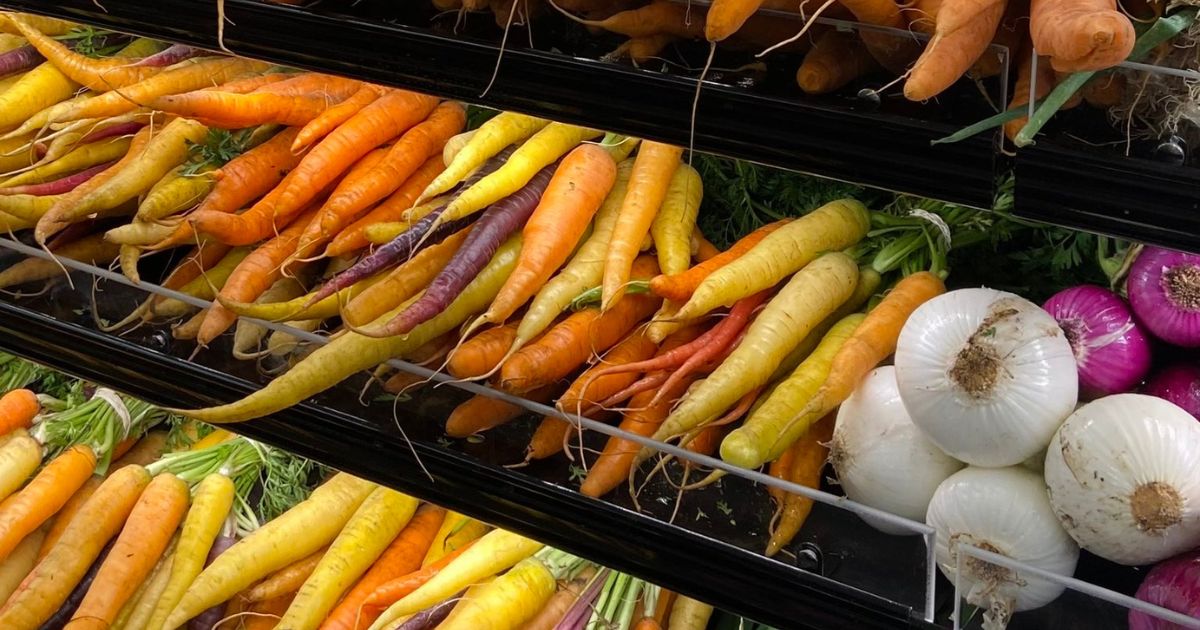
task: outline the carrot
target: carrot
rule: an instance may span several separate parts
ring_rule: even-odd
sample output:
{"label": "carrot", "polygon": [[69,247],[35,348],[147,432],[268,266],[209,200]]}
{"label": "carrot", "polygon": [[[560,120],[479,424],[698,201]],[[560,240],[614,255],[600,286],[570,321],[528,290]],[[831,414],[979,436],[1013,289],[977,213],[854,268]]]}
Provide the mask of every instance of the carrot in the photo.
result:
{"label": "carrot", "polygon": [[727,250],[681,273],[655,276],[650,283],[650,288],[653,293],[667,300],[682,302],[688,300],[696,289],[710,274],[743,256],[762,241],[765,237],[791,221],[791,219],[784,219],[763,226],[740,239]]}
{"label": "carrot", "polygon": [[[25,21],[39,31],[53,37],[67,34],[81,25],[76,23],[64,20],[32,14],[20,14]],[[7,33],[20,34],[8,18],[12,13],[6,13],[0,16],[0,29]]]}
{"label": "carrot", "polygon": [[691,256],[691,241],[696,219],[703,196],[703,183],[698,172],[687,164],[680,164],[673,175],[667,188],[661,209],[655,217],[650,228],[662,273],[667,275],[684,272],[688,269]]}
{"label": "carrot", "polygon": [[1113,66],[1125,60],[1133,49],[1136,33],[1130,19],[1119,11],[1115,0],[1032,0],[1030,8],[1030,33],[1033,44],[1039,55],[1049,56],[1052,68],[1059,72],[1077,72],[1102,70]]}
{"label": "carrot", "polygon": [[[522,266],[528,259],[527,254],[542,243],[542,231],[533,219],[553,191],[552,167],[545,167],[517,192],[494,204],[482,213],[460,250],[439,274],[433,279],[423,295],[388,324],[387,329],[391,334],[403,334],[437,314],[480,270],[503,242],[524,224],[522,253],[517,268],[497,298],[498,302],[519,273],[528,266]],[[469,328],[468,332],[487,320],[488,315],[496,306],[495,300],[486,314]],[[470,376],[480,376],[491,372],[491,367],[483,373]],[[515,337],[515,328],[514,335],[507,340],[510,345]],[[503,350],[496,363],[504,356]]]}
{"label": "carrot", "polygon": [[422,567],[436,563],[443,557],[452,553],[463,546],[481,537],[491,529],[480,521],[455,512],[448,512],[422,562]]}
{"label": "carrot", "polygon": [[491,372],[502,360],[516,335],[516,328],[512,325],[502,325],[487,329],[464,342],[452,351],[446,366],[449,373],[459,379],[478,377]]}
{"label": "carrot", "polygon": [[837,30],[829,30],[822,34],[807,53],[796,75],[797,84],[806,94],[824,94],[836,91],[858,78],[873,71],[878,65],[856,33],[850,33]]}
{"label": "carrot", "polygon": [[76,490],[91,476],[96,463],[96,455],[89,446],[77,445],[68,449],[48,463],[28,485],[19,492],[7,498],[0,506],[0,560],[6,557],[24,537],[39,527],[62,507]]}
{"label": "carrot", "polygon": [[198,212],[211,211],[225,213],[231,213],[272,189],[299,163],[304,153],[294,153],[289,147],[298,134],[293,127],[283,130],[265,142],[237,156],[214,172],[215,183],[212,190],[194,211]]}
{"label": "carrot", "polygon": [[[483,432],[509,422],[528,413],[527,408],[492,397],[478,394],[457,406],[447,418],[445,429],[446,435],[455,438],[463,438]],[[550,385],[522,395],[525,399],[544,404],[551,400],[559,388]]]}
{"label": "carrot", "polygon": [[170,612],[180,601],[191,582],[200,574],[211,548],[226,520],[233,504],[235,489],[232,480],[224,475],[216,473],[207,476],[197,485],[191,507],[185,517],[168,579],[146,626],[147,630],[159,630]]}
{"label": "carrot", "polygon": [[[5,195],[0,201],[8,202],[11,197],[32,197],[32,201],[40,201],[46,199],[53,201],[53,197],[69,192],[92,177],[102,172],[111,166],[114,162],[110,161],[84,169],[73,174],[39,184],[17,185],[0,189],[0,195]],[[12,214],[21,214],[5,206],[4,210]],[[38,214],[38,216],[50,207],[48,203]]]}
{"label": "carrot", "polygon": [[0,448],[0,500],[7,498],[21,487],[41,463],[41,445],[26,433],[24,429],[19,428],[5,435],[6,442]]}
{"label": "carrot", "polygon": [[427,119],[408,130],[390,147],[378,165],[358,176],[348,176],[321,209],[317,222],[301,240],[300,250],[305,251],[309,243],[327,240],[335,236],[369,207],[394,192],[430,158],[438,158],[446,141],[461,130],[466,121],[465,108],[454,101],[445,101],[434,109]]}
{"label": "carrot", "polygon": [[71,97],[78,86],[51,63],[45,62],[21,76],[14,85],[0,94],[0,130],[7,130],[22,124],[39,112]]}
{"label": "carrot", "polygon": [[[200,299],[210,300],[214,298],[215,294],[225,283],[231,273],[250,252],[250,248],[229,248],[223,245],[205,244],[200,250],[211,248],[218,251],[222,248],[228,248],[227,252],[215,263],[178,287],[168,287]],[[151,313],[154,317],[169,318],[181,317],[191,312],[193,307],[177,299],[166,298],[152,302]]]}
{"label": "carrot", "polygon": [[9,21],[29,42],[37,51],[71,80],[97,92],[121,89],[146,79],[162,70],[158,67],[136,66],[119,57],[99,58],[92,58],[73,51],[58,41],[38,30],[17,14],[9,14]]}
{"label": "carrot", "polygon": [[421,562],[446,514],[445,509],[429,504],[423,504],[370,568],[330,613],[320,626],[319,630],[357,630],[374,621],[373,608],[365,606],[366,599],[378,588],[391,580],[419,570]]}
{"label": "carrot", "polygon": [[[859,34],[873,57],[885,68],[896,74],[902,74],[911,57],[913,45],[910,39],[889,33],[868,31],[864,29]],[[851,12],[855,20],[866,24],[904,30],[908,24],[900,9],[900,5],[890,0],[841,0],[840,4]]]}
{"label": "carrot", "polygon": [[613,394],[622,390],[637,380],[638,372],[621,372],[600,374],[601,370],[613,367],[639,362],[654,355],[658,346],[648,339],[642,331],[637,331],[627,337],[600,358],[599,363],[576,378],[564,394],[557,401],[558,408],[566,412],[584,414],[585,409],[595,407]]}
{"label": "carrot", "polygon": [[[0,289],[32,282],[40,282],[61,277],[62,271],[59,263],[38,258],[26,258],[0,271]],[[106,242],[101,234],[94,234],[51,250],[55,255],[95,265],[106,265],[116,258],[119,246]]]}
{"label": "carrot", "polygon": [[424,584],[389,607],[368,630],[380,630],[387,627],[401,617],[418,612],[449,597],[470,585],[510,567],[531,556],[542,548],[542,544],[503,530],[494,530],[480,539],[458,558]]}
{"label": "carrot", "polygon": [[[971,68],[991,43],[1005,10],[1006,0],[993,0],[959,28],[952,30],[944,26],[941,18],[937,17],[934,35],[917,61],[904,85],[905,98],[914,101],[922,101],[934,97],[949,87]],[[967,0],[946,0],[938,12],[938,16],[950,11],[959,3],[967,4]]]}
{"label": "carrot", "polygon": [[34,568],[0,610],[0,628],[35,628],[52,616],[68,596],[109,541],[121,529],[150,480],[149,474],[141,466],[127,466],[112,473],[88,500],[52,549]]}
{"label": "carrot", "polygon": [[68,174],[75,174],[99,165],[108,164],[128,154],[132,148],[130,139],[126,137],[116,137],[82,144],[61,157],[41,164],[24,172],[5,180],[4,184],[6,188],[19,189],[27,184],[48,182]]}
{"label": "carrot", "polygon": [[391,358],[400,357],[460,325],[463,321],[486,306],[494,296],[514,265],[521,240],[515,236],[499,250],[490,263],[444,312],[404,336],[380,339],[352,333],[337,337],[264,387],[235,403],[206,409],[181,412],[196,419],[212,423],[233,422],[259,417],[296,404],[361,370],[370,369]]}
{"label": "carrot", "polygon": [[440,571],[453,562],[474,545],[476,541],[471,541],[433,562],[385,582],[372,591],[363,603],[365,616],[370,613],[372,623],[388,607],[411,593],[437,575]]}
{"label": "carrot", "polygon": [[570,16],[576,21],[590,27],[599,28],[629,37],[648,37],[661,34],[666,34],[682,39],[698,39],[704,35],[704,28],[700,19],[696,19],[689,14],[689,7],[663,0],[657,0],[643,7],[618,12],[602,20],[584,20]]}
{"label": "carrot", "polygon": [[513,343],[513,350],[518,349],[545,331],[579,294],[599,284],[602,278],[607,249],[625,194],[626,186],[633,164],[631,160],[627,160],[618,165],[615,183],[595,216],[591,235],[579,248],[568,264],[542,287],[534,297],[518,327],[517,336]]}
{"label": "carrot", "polygon": [[[768,467],[768,475],[781,480],[790,480],[791,466],[795,460],[802,441],[797,441],[791,445],[778,457],[771,461]],[[767,488],[768,493],[776,504],[776,514],[780,513],[784,505],[788,492],[772,486]]]}
{"label": "carrot", "polygon": [[246,591],[238,595],[250,603],[260,602],[280,597],[297,591],[311,575],[328,551],[329,547],[323,547],[315,552],[288,565],[276,571]]}
{"label": "carrot", "polygon": [[495,630],[516,630],[525,626],[548,602],[557,588],[557,575],[561,570],[554,571],[539,557],[531,557],[520,561],[512,568],[488,583],[472,589],[453,609],[448,616],[438,627],[444,630],[476,630],[484,628]]}
{"label": "carrot", "polygon": [[383,92],[382,88],[369,84],[362,84],[356,92],[347,99],[328,108],[315,118],[296,131],[289,149],[294,154],[301,154],[314,143],[327,135],[362,109],[379,98]]}
{"label": "carrot", "polygon": [[27,389],[14,389],[4,394],[0,399],[0,435],[6,435],[20,428],[29,428],[40,407],[36,394]]}
{"label": "carrot", "polygon": [[[284,273],[281,265],[292,252],[306,224],[315,214],[315,209],[311,209],[276,237],[251,252],[233,271],[217,295],[225,300],[247,302],[256,298]],[[219,304],[211,308],[196,339],[201,346],[205,346],[228,328],[236,318],[235,314]]]}
{"label": "carrot", "polygon": [[831,202],[788,224],[771,233],[743,256],[715,271],[701,282],[688,300],[675,315],[677,322],[694,319],[720,306],[729,306],[739,299],[775,285],[809,263],[823,252],[840,250],[855,244],[865,236],[870,224],[868,213],[865,207],[857,201],[848,199]]}
{"label": "carrot", "polygon": [[[634,460],[640,447],[637,443],[622,438],[612,437],[607,442],[601,454],[589,469],[588,473],[580,487],[580,492],[588,496],[600,497],[621,485],[625,481],[633,467]],[[632,398],[619,426],[623,430],[645,437],[652,435],[667,417],[674,402],[673,400],[664,399],[652,405],[656,392],[646,391],[637,394]],[[688,377],[689,382],[695,377]]]}
{"label": "carrot", "polygon": [[857,282],[858,270],[852,259],[840,252],[822,256],[797,272],[769,303],[748,328],[742,341],[714,372],[687,395],[655,434],[655,439],[664,440],[690,431],[709,422],[719,416],[748,392],[764,384],[781,360],[818,324],[851,296]]}
{"label": "carrot", "polygon": [[[136,221],[158,221],[191,209],[210,192],[215,182],[212,176],[213,167],[206,166],[189,173],[186,168],[181,166],[165,175],[149,189],[140,201],[136,215]],[[145,245],[153,244],[164,239],[158,239]]]}
{"label": "carrot", "polygon": [[435,197],[448,191],[472,171],[511,144],[525,140],[549,124],[548,120],[506,111],[500,113],[481,125],[478,130],[448,164],[446,170],[431,182],[418,196],[417,203]]}
{"label": "carrot", "polygon": [[588,565],[580,573],[568,582],[560,584],[558,589],[538,613],[523,626],[523,630],[553,630],[565,616],[570,608],[574,605],[586,588],[589,582],[595,575],[597,570],[594,565]]}
{"label": "carrot", "polygon": [[[786,451],[791,454],[789,458],[791,462],[787,472],[788,481],[815,489],[819,487],[821,479],[821,472],[827,459],[828,451],[827,445],[832,438],[835,416],[829,413],[825,418],[816,423]],[[802,526],[812,508],[812,500],[797,494],[785,493],[778,522],[771,532],[765,553],[768,557],[773,556],[783,547],[790,543]]]}
{"label": "carrot", "polygon": [[737,31],[761,6],[763,0],[714,0],[705,17],[705,36],[708,41],[713,42],[723,41]]}
{"label": "carrot", "polygon": [[[32,135],[20,135],[6,139],[0,134],[0,173],[8,173],[31,167],[39,161],[48,149],[40,143],[35,142]],[[7,90],[0,92],[0,100],[7,91]]]}
{"label": "carrot", "polygon": [[292,75],[283,81],[275,82],[257,88],[254,93],[261,93],[293,97],[313,96],[322,98],[332,102],[339,102],[355,94],[363,84],[361,81],[317,72],[305,72]]}
{"label": "carrot", "polygon": [[[647,294],[635,294],[603,314],[597,309],[588,309],[574,313],[534,342],[517,351],[501,368],[500,383],[502,388],[513,393],[525,392],[554,382],[568,375],[585,362],[594,353],[602,353],[622,339],[636,324],[657,308],[658,299]],[[633,277],[648,277],[658,268],[653,258],[644,256],[634,262]]]}
{"label": "carrot", "polygon": [[225,601],[262,577],[312,553],[333,540],[376,486],[347,474],[339,473],[319,487],[305,500],[282,515],[267,523],[217,557],[200,573],[168,617],[164,627],[175,628],[216,604]]}
{"label": "carrot", "polygon": [[682,148],[654,142],[643,142],[636,158],[630,177],[627,190],[609,245],[602,282],[602,309],[606,310],[615,304],[624,293],[631,265],[665,197],[674,173],[679,165]]}
{"label": "carrot", "polygon": [[240,630],[275,630],[279,625],[282,617],[294,602],[297,593],[289,593],[276,598],[252,604],[247,611],[249,615],[245,617]]}
{"label": "carrot", "polygon": [[34,237],[41,243],[68,225],[96,215],[110,214],[122,204],[145,192],[168,172],[187,158],[190,144],[202,141],[208,130],[197,122],[177,118],[145,143],[145,148],[134,154],[135,148],[130,148],[132,159],[124,158],[111,169],[118,172],[75,199],[74,193],[103,178],[104,174],[96,176],[70,194],[70,203],[65,199],[49,210],[38,222]]}
{"label": "carrot", "polygon": [[112,549],[101,566],[94,580],[68,625],[72,628],[92,628],[107,630],[120,610],[151,572],[173,536],[188,506],[189,496],[187,483],[169,473],[158,475],[150,482],[133,508]]}
{"label": "carrot", "polygon": [[[1031,56],[1033,52],[1032,45],[1026,42],[1019,55],[1016,68],[1017,76],[1009,106],[1009,110],[1027,106],[1031,97],[1031,83],[1033,82]],[[1047,58],[1041,56],[1038,60],[1036,83],[1032,97],[1035,102],[1045,97],[1054,87],[1057,81],[1055,73]],[[1028,119],[1025,115],[1004,123],[1005,136],[1012,141],[1025,125]]]}
{"label": "carrot", "polygon": [[24,539],[7,559],[0,563],[0,599],[6,600],[16,591],[20,584],[35,566],[37,561],[37,552],[44,539],[46,527],[42,527],[35,531]]}
{"label": "carrot", "polygon": [[266,92],[255,92],[248,94],[236,94],[217,91],[200,90],[179,94],[161,95],[146,104],[156,110],[183,117],[195,119],[208,125],[230,129],[239,129],[265,124],[277,124],[289,126],[303,125],[313,120],[329,107],[328,99],[317,95],[303,96],[287,96]]}
{"label": "carrot", "polygon": [[[365,236],[366,227],[375,223],[397,220],[403,217],[405,211],[412,207],[412,203],[419,190],[444,169],[442,162],[438,156],[432,156],[425,161],[393,194],[341,231],[331,242],[324,253],[326,257],[339,256],[358,251],[369,244]],[[448,235],[461,229],[462,223],[456,227],[448,227],[444,234]],[[437,238],[430,241],[436,242]]]}
{"label": "carrot", "polygon": [[518,191],[539,171],[552,163],[582,142],[601,136],[600,131],[559,123],[550,123],[537,132],[515,151],[501,167],[462,192],[450,203],[434,225],[459,219],[476,212]]}
{"label": "carrot", "polygon": [[707,627],[713,611],[713,607],[693,599],[677,595],[671,609],[669,623],[666,627],[667,630],[703,630]]}
{"label": "carrot", "polygon": [[366,288],[346,304],[341,314],[344,321],[352,326],[359,327],[365,326],[409,299],[426,286],[445,266],[465,240],[472,228],[469,226],[440,242],[418,252],[413,257],[390,272],[378,282]]}

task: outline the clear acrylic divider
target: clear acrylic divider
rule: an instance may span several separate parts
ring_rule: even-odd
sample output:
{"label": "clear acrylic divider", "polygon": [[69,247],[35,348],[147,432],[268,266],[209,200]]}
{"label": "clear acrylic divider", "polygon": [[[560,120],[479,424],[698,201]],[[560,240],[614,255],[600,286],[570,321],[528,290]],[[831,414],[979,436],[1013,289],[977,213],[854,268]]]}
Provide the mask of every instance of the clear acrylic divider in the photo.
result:
{"label": "clear acrylic divider", "polygon": [[[910,536],[920,536],[925,546],[921,601],[900,601],[920,611],[926,621],[934,621],[937,571],[934,556],[935,530],[929,526],[816,489],[787,481],[757,471],[740,468],[716,458],[692,452],[673,444],[664,443],[623,430],[615,426],[559,410],[555,407],[531,401],[479,383],[458,380],[448,374],[398,359],[388,361],[389,366],[433,382],[452,386],[470,393],[491,397],[523,408],[534,414],[560,418],[578,427],[608,436],[627,440],[698,467],[719,471],[766,487],[801,496],[817,504],[852,514],[868,522],[873,521],[885,524]],[[29,257],[55,261],[65,268],[88,274],[94,278],[148,293],[178,300],[201,309],[210,307],[215,303],[148,282],[134,283],[120,273],[75,260],[55,257],[45,250],[22,243],[12,238],[0,237],[0,247]],[[328,344],[330,340],[320,334],[265,320],[243,318],[273,331],[285,332],[302,341],[320,345]],[[887,593],[876,592],[862,584],[847,584],[887,598]],[[871,561],[883,563],[894,561],[887,552]],[[885,548],[889,539],[879,532]]]}

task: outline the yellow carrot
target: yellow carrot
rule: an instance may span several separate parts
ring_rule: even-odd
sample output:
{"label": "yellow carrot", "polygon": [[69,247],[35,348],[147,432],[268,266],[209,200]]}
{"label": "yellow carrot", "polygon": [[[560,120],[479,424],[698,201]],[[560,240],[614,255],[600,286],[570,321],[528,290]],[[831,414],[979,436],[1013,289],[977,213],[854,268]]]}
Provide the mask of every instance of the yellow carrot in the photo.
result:
{"label": "yellow carrot", "polygon": [[672,177],[661,207],[650,228],[658,258],[661,274],[668,275],[682,273],[690,267],[692,233],[703,197],[703,183],[698,172],[688,164],[681,164]]}
{"label": "yellow carrot", "polygon": [[[447,168],[428,185],[418,198],[417,204],[441,194],[449,190],[470,172],[511,144],[525,140],[549,124],[547,120],[512,112],[501,112],[480,126],[478,130],[473,131],[465,144],[460,147],[451,160],[446,162]],[[446,144],[449,152],[451,142]]]}
{"label": "yellow carrot", "polygon": [[17,429],[0,449],[0,500],[4,499],[20,488],[41,463],[42,458],[41,445],[22,429]]}
{"label": "yellow carrot", "polygon": [[190,174],[185,174],[176,169],[166,174],[150,188],[139,205],[136,218],[142,221],[154,221],[190,209],[197,204],[211,191],[215,181],[212,175],[213,167],[207,167]]}
{"label": "yellow carrot", "polygon": [[421,564],[422,568],[433,564],[445,556],[455,551],[467,543],[480,537],[487,533],[489,527],[481,522],[456,512],[448,512],[443,520],[442,524],[434,538]]}
{"label": "yellow carrot", "polygon": [[39,549],[46,535],[48,527],[44,526],[24,538],[14,551],[4,561],[0,562],[0,600],[6,601],[17,589],[36,564]]}
{"label": "yellow carrot", "polygon": [[543,562],[536,558],[526,558],[511,569],[463,599],[439,626],[438,630],[517,630],[536,615],[555,592],[557,585],[555,577]]}
{"label": "yellow carrot", "polygon": [[24,74],[17,83],[0,95],[0,130],[10,129],[24,122],[38,112],[71,97],[79,86],[50,63],[46,62]]}
{"label": "yellow carrot", "polygon": [[125,155],[130,147],[131,139],[127,137],[116,137],[101,140],[79,146],[61,157],[14,176],[4,181],[4,187],[11,187],[44,182],[94,166],[113,161]]}

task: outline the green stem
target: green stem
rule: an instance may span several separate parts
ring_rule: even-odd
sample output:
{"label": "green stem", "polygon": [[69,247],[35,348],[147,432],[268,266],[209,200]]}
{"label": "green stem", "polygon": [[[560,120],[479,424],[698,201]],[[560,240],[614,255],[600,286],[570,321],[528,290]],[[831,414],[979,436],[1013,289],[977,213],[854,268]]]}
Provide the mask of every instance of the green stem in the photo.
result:
{"label": "green stem", "polygon": [[597,630],[603,626],[602,620],[606,619],[602,611],[607,607],[608,599],[612,594],[618,580],[623,574],[616,571],[610,571],[601,590],[601,591],[593,605],[593,611],[586,626],[586,630]]}
{"label": "green stem", "polygon": [[634,577],[620,602],[620,605],[615,614],[613,621],[617,630],[629,630],[633,619],[634,609],[639,598],[646,583],[642,580]]}

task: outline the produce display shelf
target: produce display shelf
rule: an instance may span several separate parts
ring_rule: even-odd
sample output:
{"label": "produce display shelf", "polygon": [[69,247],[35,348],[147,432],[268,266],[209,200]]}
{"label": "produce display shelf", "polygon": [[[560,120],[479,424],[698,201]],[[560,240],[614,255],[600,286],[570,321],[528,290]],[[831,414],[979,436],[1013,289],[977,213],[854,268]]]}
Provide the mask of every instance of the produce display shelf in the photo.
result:
{"label": "produce display shelf", "polygon": [[[758,94],[737,87],[705,83],[696,112],[693,143],[690,121],[697,84],[694,79],[522,47],[511,37],[492,83],[500,48],[497,42],[359,16],[357,3],[318,2],[299,9],[255,0],[225,0],[224,48],[239,55],[358,78],[686,146],[702,151],[817,175],[982,208],[992,207],[997,157],[991,136],[983,135],[956,144],[933,146],[929,142],[957,130],[954,125],[876,111],[869,101],[853,99],[796,99]],[[218,50],[216,1],[160,0],[150,10],[139,0],[0,0],[0,7],[55,16],[111,29]]]}
{"label": "produce display shelf", "polygon": [[[937,628],[919,607],[903,604],[861,588],[763,556],[730,541],[732,531],[745,531],[747,527],[702,531],[681,527],[623,506],[581,495],[545,468],[512,469],[491,464],[470,453],[457,451],[421,433],[451,407],[437,405],[443,387],[397,404],[403,427],[373,416],[352,396],[319,397],[259,420],[231,425],[229,429],[341,470],[345,470],[700,599],[720,609],[781,628]],[[195,407],[234,401],[260,386],[247,376],[246,362],[209,365],[187,359],[184,346],[171,347],[169,330],[140,330],[125,337],[94,328],[92,299],[98,317],[120,303],[130,307],[146,295],[116,283],[102,283],[94,294],[89,274],[75,272],[73,286],[63,282],[41,297],[0,299],[0,349],[162,406]],[[891,570],[864,564],[858,571],[881,584],[905,582],[918,602],[925,593],[924,545],[919,537],[908,537],[886,557]],[[845,510],[828,509],[824,530],[871,533],[870,529]],[[753,483],[730,486],[725,498],[748,495]],[[950,607],[949,588],[942,590],[941,609]],[[847,542],[852,549],[867,539],[852,535]],[[217,348],[211,355],[228,356],[228,348]],[[499,442],[482,446],[483,450],[504,448]],[[708,502],[703,509],[717,515],[718,509]],[[847,555],[827,547],[825,554]]]}

